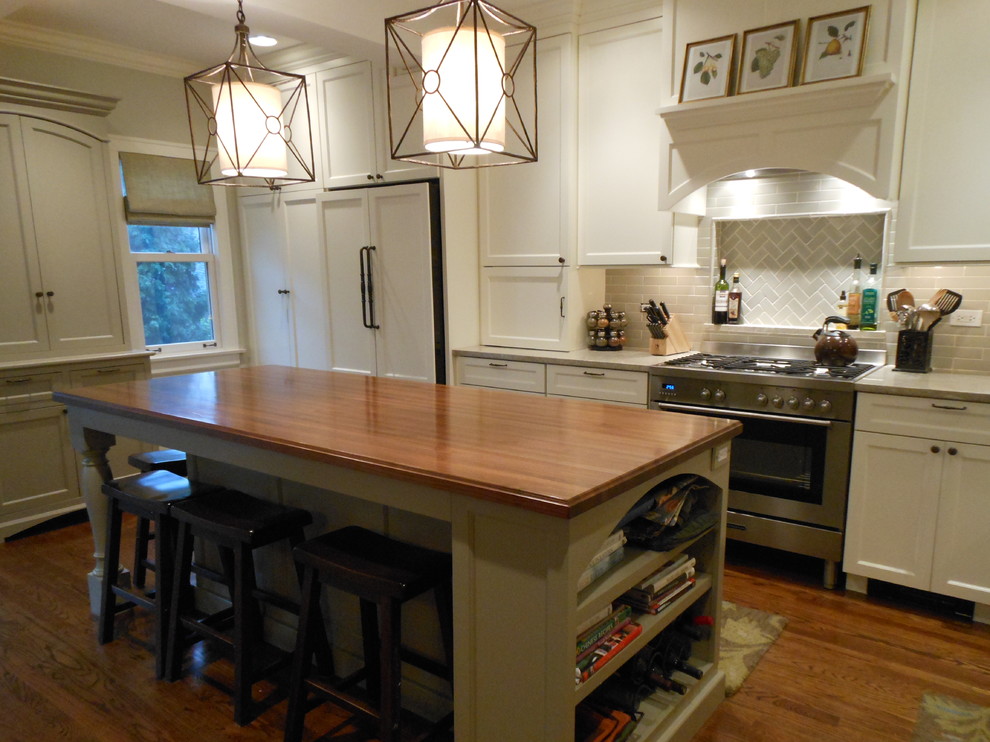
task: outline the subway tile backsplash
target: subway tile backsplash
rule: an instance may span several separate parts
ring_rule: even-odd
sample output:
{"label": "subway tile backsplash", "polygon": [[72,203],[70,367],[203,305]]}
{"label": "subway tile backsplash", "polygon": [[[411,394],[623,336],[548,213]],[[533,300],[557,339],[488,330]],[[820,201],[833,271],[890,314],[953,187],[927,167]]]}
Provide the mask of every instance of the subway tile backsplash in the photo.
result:
{"label": "subway tile backsplash", "polygon": [[[645,348],[650,343],[639,304],[652,298],[665,301],[669,309],[678,315],[694,347],[706,339],[805,345],[814,345],[810,335],[835,304],[828,305],[828,296],[837,298],[857,251],[864,257],[864,274],[869,262],[881,262],[881,295],[897,288],[910,288],[919,303],[928,300],[937,288],[949,288],[964,294],[963,308],[984,310],[984,324],[977,328],[950,327],[946,318],[935,330],[933,369],[990,374],[990,263],[886,265],[880,255],[885,230],[887,246],[883,253],[888,256],[896,234],[896,204],[878,200],[837,178],[811,173],[796,173],[763,178],[722,181],[708,187],[708,214],[699,227],[698,267],[649,268],[613,268],[606,271],[606,300],[632,318],[627,333],[629,347]],[[710,325],[711,290],[719,251],[727,259],[729,276],[739,270],[744,291],[744,325],[735,326]],[[889,362],[893,362],[897,336],[894,322],[884,321],[879,332],[856,334],[860,347],[886,348]],[[802,228],[809,232],[808,239],[799,239]]]}

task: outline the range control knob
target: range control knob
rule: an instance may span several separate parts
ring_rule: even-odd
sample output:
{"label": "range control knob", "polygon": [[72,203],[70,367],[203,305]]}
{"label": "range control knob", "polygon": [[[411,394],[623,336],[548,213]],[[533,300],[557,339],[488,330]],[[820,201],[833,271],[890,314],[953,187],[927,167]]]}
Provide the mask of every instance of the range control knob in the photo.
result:
{"label": "range control knob", "polygon": [[700,395],[701,399],[705,400],[709,400],[712,396],[712,392],[707,388],[701,388]]}
{"label": "range control knob", "polygon": [[775,396],[771,400],[772,405],[777,408],[781,408],[783,405],[783,399],[779,396]]}
{"label": "range control knob", "polygon": [[724,390],[719,389],[714,392],[714,400],[717,402],[723,402],[726,397]]}
{"label": "range control knob", "polygon": [[799,406],[799,400],[795,397],[790,397],[787,401],[787,406],[791,409],[796,410]]}
{"label": "range control knob", "polygon": [[767,395],[761,392],[757,395],[756,399],[756,403],[758,406],[765,407],[768,403],[768,399]]}
{"label": "range control knob", "polygon": [[830,412],[832,408],[832,403],[828,400],[824,400],[819,403],[819,408],[822,413],[826,413]]}
{"label": "range control knob", "polygon": [[816,405],[815,401],[811,397],[807,397],[802,400],[801,406],[804,411],[811,411],[815,409]]}

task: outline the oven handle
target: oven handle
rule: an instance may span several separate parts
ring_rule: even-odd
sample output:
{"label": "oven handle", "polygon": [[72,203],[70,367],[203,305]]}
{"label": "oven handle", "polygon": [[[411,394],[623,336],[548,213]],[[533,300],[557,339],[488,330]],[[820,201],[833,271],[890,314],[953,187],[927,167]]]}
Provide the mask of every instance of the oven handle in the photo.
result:
{"label": "oven handle", "polygon": [[698,406],[658,402],[657,405],[660,410],[675,411],[688,411],[708,414],[717,413],[729,416],[772,421],[789,422],[825,427],[832,427],[832,421],[826,420],[801,418],[789,416],[758,413],[730,410],[722,410],[718,408],[708,408]]}

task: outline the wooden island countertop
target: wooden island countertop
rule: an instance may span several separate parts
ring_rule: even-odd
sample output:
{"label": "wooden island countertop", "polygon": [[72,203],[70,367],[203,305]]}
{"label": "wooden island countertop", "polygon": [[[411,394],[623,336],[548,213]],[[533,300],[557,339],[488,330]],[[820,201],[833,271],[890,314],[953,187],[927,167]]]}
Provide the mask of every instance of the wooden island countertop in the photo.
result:
{"label": "wooden island countertop", "polygon": [[384,378],[274,366],[259,366],[91,387],[56,394],[54,398],[71,406],[156,422],[183,431],[194,431],[272,451],[399,479],[565,518],[573,517],[699,452],[732,438],[742,430],[738,422],[610,405]]}

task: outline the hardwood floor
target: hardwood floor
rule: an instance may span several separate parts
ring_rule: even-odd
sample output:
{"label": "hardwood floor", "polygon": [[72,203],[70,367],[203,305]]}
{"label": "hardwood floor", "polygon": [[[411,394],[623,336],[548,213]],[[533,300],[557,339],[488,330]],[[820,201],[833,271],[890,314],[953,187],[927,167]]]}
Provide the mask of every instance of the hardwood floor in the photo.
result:
{"label": "hardwood floor", "polygon": [[[695,742],[841,742],[910,740],[921,695],[929,690],[990,707],[990,626],[973,624],[940,610],[889,598],[859,596],[820,588],[820,562],[766,550],[729,548],[725,599],[788,616],[788,626],[736,695],[726,700],[695,738]],[[260,740],[281,740],[285,703],[277,702],[247,728],[234,725],[228,696],[221,687],[228,662],[206,664],[207,656],[198,655],[182,679],[172,684],[155,681],[148,641],[151,626],[141,613],[119,619],[117,640],[102,647],[95,642],[95,621],[89,616],[85,575],[92,567],[90,526],[80,523],[0,544],[0,739],[4,742],[90,742]],[[354,742],[363,738],[346,720],[322,709],[310,715],[309,727],[328,733],[318,739]]]}

